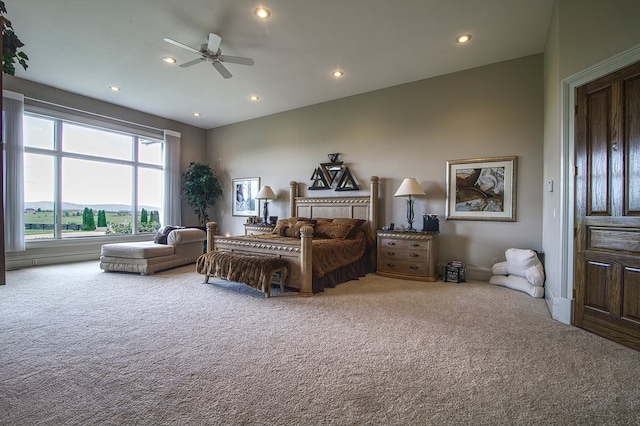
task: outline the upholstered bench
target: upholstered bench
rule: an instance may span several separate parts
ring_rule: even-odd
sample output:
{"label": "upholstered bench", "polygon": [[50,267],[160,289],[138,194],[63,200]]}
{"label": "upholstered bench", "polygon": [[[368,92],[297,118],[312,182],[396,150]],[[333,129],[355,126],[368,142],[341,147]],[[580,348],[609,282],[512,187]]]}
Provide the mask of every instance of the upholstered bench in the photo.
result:
{"label": "upholstered bench", "polygon": [[285,289],[284,284],[288,275],[290,267],[288,261],[274,257],[243,255],[229,252],[219,251],[214,251],[203,254],[196,260],[196,272],[205,275],[205,283],[208,283],[209,277],[212,276],[244,284],[264,293],[266,298],[270,297],[270,288],[273,280],[274,274],[280,273],[280,288],[283,293]]}
{"label": "upholstered bench", "polygon": [[204,250],[204,242],[206,238],[206,232],[200,229],[192,228],[173,229],[166,237],[167,244],[161,244],[151,241],[115,243],[105,244],[101,246],[100,268],[106,271],[134,272],[144,275],[152,274],[158,271],[175,267],[195,262]]}

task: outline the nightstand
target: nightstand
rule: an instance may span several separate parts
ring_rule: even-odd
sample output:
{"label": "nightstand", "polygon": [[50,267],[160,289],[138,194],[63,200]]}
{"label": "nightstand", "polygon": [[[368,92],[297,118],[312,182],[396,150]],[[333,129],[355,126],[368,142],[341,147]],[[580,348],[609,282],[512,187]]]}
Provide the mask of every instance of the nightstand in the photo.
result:
{"label": "nightstand", "polygon": [[251,235],[270,234],[275,229],[275,225],[252,224],[244,224],[245,230],[245,235]]}
{"label": "nightstand", "polygon": [[377,231],[377,274],[383,276],[423,281],[437,281],[439,277],[437,270],[437,232],[413,232]]}

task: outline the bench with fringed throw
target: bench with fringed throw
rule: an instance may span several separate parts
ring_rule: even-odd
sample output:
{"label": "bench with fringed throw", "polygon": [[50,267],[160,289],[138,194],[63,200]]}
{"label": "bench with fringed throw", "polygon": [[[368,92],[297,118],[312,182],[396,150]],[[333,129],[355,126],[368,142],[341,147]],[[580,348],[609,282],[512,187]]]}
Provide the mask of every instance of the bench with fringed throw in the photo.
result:
{"label": "bench with fringed throw", "polygon": [[284,292],[284,284],[289,272],[289,265],[287,261],[279,258],[242,255],[228,252],[218,251],[213,251],[201,255],[197,260],[196,265],[196,269],[198,273],[205,275],[205,283],[208,283],[209,277],[211,276],[244,284],[264,293],[266,297],[270,297],[270,289],[274,273],[280,273],[280,288]]}

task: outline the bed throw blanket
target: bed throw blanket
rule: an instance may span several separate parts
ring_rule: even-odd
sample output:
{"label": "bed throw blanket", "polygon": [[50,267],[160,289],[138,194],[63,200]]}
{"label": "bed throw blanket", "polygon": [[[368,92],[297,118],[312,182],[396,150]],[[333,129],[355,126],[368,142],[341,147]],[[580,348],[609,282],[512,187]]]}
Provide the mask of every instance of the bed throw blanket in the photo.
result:
{"label": "bed throw blanket", "polygon": [[251,256],[219,251],[214,251],[203,254],[197,259],[196,266],[197,272],[204,275],[217,277],[231,281],[242,283],[264,293],[268,294],[271,285],[273,273],[279,270],[282,271],[282,279],[285,279],[289,272],[289,265],[287,261],[283,259],[272,257]]}

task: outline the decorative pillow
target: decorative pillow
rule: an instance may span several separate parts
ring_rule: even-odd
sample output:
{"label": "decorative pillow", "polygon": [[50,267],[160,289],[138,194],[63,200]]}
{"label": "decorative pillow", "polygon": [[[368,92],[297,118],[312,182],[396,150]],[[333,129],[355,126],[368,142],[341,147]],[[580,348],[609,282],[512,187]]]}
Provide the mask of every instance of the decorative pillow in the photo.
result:
{"label": "decorative pillow", "polygon": [[282,235],[281,230],[281,228],[285,226],[290,227],[294,227],[295,223],[301,220],[310,220],[310,219],[302,217],[290,217],[292,218],[282,219],[278,220],[274,229],[272,232],[273,234]]}
{"label": "decorative pillow", "polygon": [[353,228],[349,232],[346,238],[354,238],[360,228],[367,220],[362,219],[346,218],[335,218],[333,221],[334,224],[347,225],[353,225]]}
{"label": "decorative pillow", "polygon": [[492,275],[502,275],[504,276],[509,275],[508,269],[506,260],[501,262],[498,262],[492,265]]}
{"label": "decorative pillow", "polygon": [[314,228],[314,237],[323,238],[331,238],[331,228],[333,220],[334,219],[319,218]]}
{"label": "decorative pillow", "polygon": [[535,251],[528,249],[522,249],[510,248],[505,251],[505,255],[507,263],[507,267],[509,275],[514,275],[524,277],[534,286],[542,286],[545,280],[544,269]]}
{"label": "decorative pillow", "polygon": [[289,225],[288,219],[281,219],[279,220],[278,220],[274,229],[272,232],[274,234],[278,235],[282,235],[281,233],[282,228]]}
{"label": "decorative pillow", "polygon": [[288,227],[285,233],[285,236],[289,237],[300,238],[301,234],[300,230],[303,226],[307,225],[312,227],[316,224],[316,220],[299,220],[292,226]]}
{"label": "decorative pillow", "polygon": [[529,249],[522,249],[510,248],[505,251],[505,257],[507,262],[507,266],[509,274],[513,274],[524,277],[527,270],[535,265],[539,261],[534,251]]}
{"label": "decorative pillow", "polygon": [[286,225],[282,226],[279,229],[278,235],[282,236],[286,236],[287,230],[291,228],[290,227]]}
{"label": "decorative pillow", "polygon": [[154,238],[154,243],[159,244],[167,244],[167,238],[170,232],[176,229],[180,229],[183,227],[177,226],[166,226],[159,229],[155,237]]}
{"label": "decorative pillow", "polygon": [[341,223],[332,223],[330,230],[330,238],[335,239],[346,239],[349,234],[355,227],[353,224]]}
{"label": "decorative pillow", "polygon": [[495,275],[490,278],[489,283],[495,285],[502,286],[526,293],[535,298],[540,298],[544,297],[544,287],[531,285],[526,278],[512,274],[507,276],[499,275]]}

